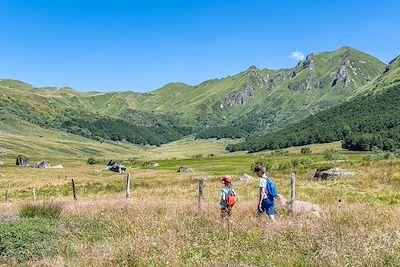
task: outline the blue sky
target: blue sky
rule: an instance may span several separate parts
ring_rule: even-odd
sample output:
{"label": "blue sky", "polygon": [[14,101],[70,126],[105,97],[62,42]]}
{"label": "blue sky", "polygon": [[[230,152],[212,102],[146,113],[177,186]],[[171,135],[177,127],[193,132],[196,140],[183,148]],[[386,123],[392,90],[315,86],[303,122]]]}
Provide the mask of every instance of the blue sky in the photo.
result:
{"label": "blue sky", "polygon": [[107,91],[128,90],[143,92],[154,90],[170,82],[183,82],[194,85],[205,80],[235,74],[253,65],[262,68],[275,69],[294,66],[301,57],[312,52],[329,51],[347,45],[375,56],[386,63],[400,54],[400,1],[342,0],[319,1],[259,0],[142,0],[138,1],[106,0],[0,0],[0,77],[22,80],[37,86],[69,86],[81,91]]}

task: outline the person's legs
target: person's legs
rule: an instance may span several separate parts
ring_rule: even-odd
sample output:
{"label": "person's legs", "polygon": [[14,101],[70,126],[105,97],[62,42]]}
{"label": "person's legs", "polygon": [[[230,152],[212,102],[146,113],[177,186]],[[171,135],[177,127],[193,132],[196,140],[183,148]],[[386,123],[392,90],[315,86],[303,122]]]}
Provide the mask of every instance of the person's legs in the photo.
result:
{"label": "person's legs", "polygon": [[271,220],[272,221],[275,223],[277,223],[277,222],[274,215],[274,202],[271,202],[271,204],[270,202],[266,211],[267,212],[268,216]]}

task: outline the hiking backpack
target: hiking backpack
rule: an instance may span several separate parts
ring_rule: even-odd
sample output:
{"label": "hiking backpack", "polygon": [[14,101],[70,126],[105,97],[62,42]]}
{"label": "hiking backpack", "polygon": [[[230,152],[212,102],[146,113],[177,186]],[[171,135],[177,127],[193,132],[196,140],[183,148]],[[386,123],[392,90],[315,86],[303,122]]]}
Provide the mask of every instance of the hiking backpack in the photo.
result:
{"label": "hiking backpack", "polygon": [[236,195],[233,190],[229,190],[227,194],[226,202],[228,207],[233,207],[235,205],[236,201]]}

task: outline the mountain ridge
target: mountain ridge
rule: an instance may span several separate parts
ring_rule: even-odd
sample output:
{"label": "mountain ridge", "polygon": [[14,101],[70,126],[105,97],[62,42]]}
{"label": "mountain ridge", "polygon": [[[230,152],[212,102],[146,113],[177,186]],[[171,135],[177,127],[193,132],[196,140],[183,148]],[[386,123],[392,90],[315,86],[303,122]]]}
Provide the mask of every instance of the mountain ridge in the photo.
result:
{"label": "mountain ridge", "polygon": [[[62,88],[52,87],[36,88],[24,82],[0,79],[0,102],[9,112],[24,120],[39,124],[43,127],[67,128],[65,130],[84,135],[94,139],[103,138],[108,139],[112,136],[118,140],[128,138],[114,133],[105,133],[105,128],[95,134],[96,128],[88,129],[89,119],[97,118],[101,121],[106,121],[115,126],[115,121],[140,128],[143,133],[147,129],[155,129],[162,134],[169,131],[170,138],[151,143],[158,144],[179,138],[186,134],[195,133],[209,130],[215,133],[214,127],[236,127],[240,129],[240,137],[251,135],[258,135],[262,132],[278,130],[328,108],[340,104],[385,70],[385,65],[374,57],[349,47],[343,47],[333,51],[308,55],[304,61],[300,61],[295,67],[275,70],[262,69],[252,66],[237,74],[218,79],[210,79],[193,86],[178,82],[168,84],[156,90],[146,93],[125,92],[125,91],[107,93],[97,92],[86,92],[82,93],[71,88]],[[16,111],[15,106],[20,106],[23,111]],[[68,121],[73,121],[72,125],[64,125]],[[106,128],[102,123],[96,122]]]}

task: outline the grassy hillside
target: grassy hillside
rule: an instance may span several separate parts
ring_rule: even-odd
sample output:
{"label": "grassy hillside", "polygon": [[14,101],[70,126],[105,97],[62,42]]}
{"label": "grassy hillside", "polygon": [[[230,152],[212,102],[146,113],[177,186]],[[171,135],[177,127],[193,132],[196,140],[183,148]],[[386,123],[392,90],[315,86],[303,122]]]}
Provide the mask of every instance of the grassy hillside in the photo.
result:
{"label": "grassy hillside", "polygon": [[383,74],[378,77],[370,84],[363,88],[362,94],[352,97],[350,101],[346,102],[335,107],[319,113],[287,128],[255,139],[249,139],[243,143],[227,146],[230,151],[244,150],[255,151],[260,151],[266,149],[275,149],[312,143],[329,142],[340,140],[344,140],[344,147],[355,150],[370,150],[374,147],[386,150],[395,150],[400,148],[400,140],[399,136],[400,122],[400,110],[398,104],[400,101],[399,67],[396,60],[391,63]]}
{"label": "grassy hillside", "polygon": [[102,93],[95,92],[81,93],[69,88],[56,88],[52,87],[36,88],[23,82],[4,79],[0,81],[0,112],[3,117],[12,116],[47,129],[55,129],[79,135],[96,140],[107,140],[126,141],[138,144],[158,145],[179,139],[190,134],[202,132],[199,138],[222,137],[232,137],[226,134],[219,136],[220,129],[227,126],[239,128],[235,136],[242,137],[285,127],[322,110],[339,104],[358,91],[360,87],[383,71],[385,65],[375,58],[349,47],[344,47],[334,51],[309,55],[305,61],[299,63],[295,68],[278,70],[258,69],[254,67],[235,75],[220,79],[208,80],[196,86],[191,86],[181,83],[172,83],[152,92],[144,94],[128,92]]}

